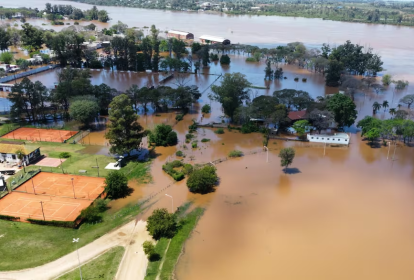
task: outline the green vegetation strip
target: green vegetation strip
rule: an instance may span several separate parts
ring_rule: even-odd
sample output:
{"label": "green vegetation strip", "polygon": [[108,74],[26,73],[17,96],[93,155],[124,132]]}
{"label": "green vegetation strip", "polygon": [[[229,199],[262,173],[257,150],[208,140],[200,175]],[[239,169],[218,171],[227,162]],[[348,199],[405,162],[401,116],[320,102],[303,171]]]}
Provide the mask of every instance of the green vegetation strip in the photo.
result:
{"label": "green vegetation strip", "polygon": [[103,212],[103,222],[94,224],[82,224],[77,230],[73,229],[16,222],[0,220],[0,236],[2,236],[0,244],[0,251],[2,255],[2,260],[0,263],[0,271],[16,270],[39,266],[54,260],[67,254],[75,250],[75,246],[72,242],[72,238],[80,238],[78,246],[81,247],[104,235],[111,230],[120,226],[132,220],[142,209],[139,205],[134,204],[126,207],[115,213],[111,214],[107,212]]}
{"label": "green vegetation strip", "polygon": [[[114,279],[125,250],[124,247],[118,246],[110,250],[97,258],[89,262],[81,267],[83,279],[103,279],[110,280]],[[80,280],[80,274],[78,269],[74,269],[74,270],[58,278],[60,280]]]}
{"label": "green vegetation strip", "polygon": [[[150,262],[147,269],[147,274],[144,280],[155,280],[157,276],[158,272],[161,280],[170,280],[176,264],[180,255],[185,242],[189,237],[191,233],[195,227],[204,210],[203,208],[196,208],[184,217],[180,222],[181,226],[177,234],[173,237],[166,253],[165,254],[165,250],[168,244],[168,239],[163,238],[157,243],[156,248],[156,252],[160,254],[161,258],[159,261],[154,262]],[[163,264],[161,271],[158,271],[161,261]]]}

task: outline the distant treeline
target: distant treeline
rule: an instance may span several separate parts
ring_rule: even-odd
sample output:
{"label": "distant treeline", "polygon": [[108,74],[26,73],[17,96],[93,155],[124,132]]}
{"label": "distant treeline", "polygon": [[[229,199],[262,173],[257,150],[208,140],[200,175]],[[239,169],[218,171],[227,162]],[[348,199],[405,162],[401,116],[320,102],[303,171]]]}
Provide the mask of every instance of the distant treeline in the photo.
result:
{"label": "distant treeline", "polygon": [[49,20],[55,21],[63,18],[64,16],[74,20],[98,20],[102,22],[106,22],[110,20],[109,16],[106,10],[98,10],[96,6],[93,6],[92,9],[83,11],[77,8],[70,5],[53,5],[47,2],[44,10],[35,9],[27,8],[6,8],[0,7],[0,19],[8,19],[19,18],[23,19],[28,18],[40,18],[44,16],[44,13],[46,13],[46,18]]}
{"label": "distant treeline", "polygon": [[414,25],[414,6],[413,2],[385,2],[381,1],[369,2],[358,1],[356,0],[348,2],[330,1],[325,2],[315,1],[282,1],[269,0],[249,1],[245,0],[239,1],[223,1],[212,2],[213,6],[209,7],[201,7],[191,0],[151,0],[147,1],[137,0],[124,1],[112,0],[73,0],[73,1],[97,5],[123,6],[154,9],[191,10],[206,9],[230,14],[271,15],[314,18],[321,18],[329,20],[356,22],[407,25]]}

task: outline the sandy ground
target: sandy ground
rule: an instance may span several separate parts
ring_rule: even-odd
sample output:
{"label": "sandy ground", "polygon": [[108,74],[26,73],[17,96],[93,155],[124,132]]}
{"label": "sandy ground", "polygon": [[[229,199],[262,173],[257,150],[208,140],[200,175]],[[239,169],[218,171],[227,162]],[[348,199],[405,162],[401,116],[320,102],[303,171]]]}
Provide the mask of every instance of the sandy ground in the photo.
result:
{"label": "sandy ground", "polygon": [[[105,235],[91,243],[79,249],[80,262],[83,264],[105,252],[109,249],[115,246],[126,246],[126,251],[118,272],[119,276],[117,279],[144,279],[147,265],[147,259],[144,254],[142,247],[142,243],[150,238],[146,230],[146,222],[142,221],[136,222],[135,220]],[[54,279],[78,267],[78,262],[76,251],[49,263],[38,267],[18,271],[0,272],[0,280],[37,280]]]}

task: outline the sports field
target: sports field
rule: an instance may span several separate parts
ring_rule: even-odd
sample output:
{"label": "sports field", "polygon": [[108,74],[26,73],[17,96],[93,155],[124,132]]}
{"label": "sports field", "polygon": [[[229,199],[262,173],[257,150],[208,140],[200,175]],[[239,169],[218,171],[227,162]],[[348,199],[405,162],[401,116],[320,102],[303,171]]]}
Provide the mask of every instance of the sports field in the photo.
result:
{"label": "sports field", "polygon": [[78,133],[77,131],[60,130],[50,129],[25,128],[19,128],[1,137],[3,138],[21,140],[34,141],[55,142],[59,142],[61,143],[70,138],[74,135]]}
{"label": "sports field", "polygon": [[70,221],[74,221],[79,215],[81,211],[89,206],[95,199],[101,195],[104,189],[104,179],[100,178],[72,175],[41,172],[20,186],[11,193],[0,199],[0,214],[19,217],[23,221],[27,218],[51,220]]}

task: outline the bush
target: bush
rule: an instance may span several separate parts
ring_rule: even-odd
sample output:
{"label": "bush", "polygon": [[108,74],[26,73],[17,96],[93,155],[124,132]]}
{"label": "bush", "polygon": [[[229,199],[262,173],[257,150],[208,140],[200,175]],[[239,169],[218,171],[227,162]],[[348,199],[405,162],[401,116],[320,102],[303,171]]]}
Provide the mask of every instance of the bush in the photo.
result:
{"label": "bush", "polygon": [[242,125],[242,127],[240,131],[242,132],[240,133],[246,134],[259,131],[258,125],[257,127],[254,123],[250,122],[249,122],[247,123]]}
{"label": "bush", "polygon": [[193,120],[193,124],[189,126],[189,129],[193,131],[196,131],[197,127],[197,123],[194,121]]}
{"label": "bush", "polygon": [[99,198],[95,200],[94,205],[97,210],[101,213],[107,210],[108,209],[107,205],[108,201],[104,199]]}
{"label": "bush", "polygon": [[167,136],[167,144],[170,145],[176,145],[178,141],[177,133],[175,131],[171,131]]}
{"label": "bush", "polygon": [[229,152],[228,156],[231,157],[241,157],[243,156],[243,152],[238,150],[233,150]]}
{"label": "bush", "polygon": [[20,221],[20,217],[11,216],[7,215],[0,215],[0,219],[4,220],[13,221]]}
{"label": "bush", "polygon": [[75,25],[79,25],[79,22],[75,21],[74,24]]}
{"label": "bush", "polygon": [[177,120],[175,121],[179,121],[183,120],[183,116],[184,118],[183,114],[179,114],[177,115],[176,115],[175,119]]}
{"label": "bush", "polygon": [[209,104],[205,104],[205,106],[204,104],[201,110],[203,114],[204,113],[206,114],[211,112],[211,106]]}
{"label": "bush", "polygon": [[257,62],[257,60],[253,57],[248,57],[247,59],[246,57],[246,62]]}
{"label": "bush", "polygon": [[190,139],[186,139],[185,142],[185,143],[189,144],[187,143],[190,143]]}
{"label": "bush", "polygon": [[191,139],[195,136],[193,134],[189,133],[190,134],[186,134],[186,139]]}
{"label": "bush", "polygon": [[145,255],[146,254],[149,261],[156,261],[160,259],[160,255],[159,254],[155,252],[155,247],[151,241],[146,241],[142,244],[144,251]]}
{"label": "bush", "polygon": [[172,238],[176,234],[177,228],[176,215],[168,213],[167,209],[163,208],[154,210],[152,214],[147,218],[147,224],[146,228],[149,233],[155,240],[159,240],[163,237],[168,238]]}
{"label": "bush", "polygon": [[71,156],[72,155],[68,152],[62,152],[59,154],[59,158],[70,158]]}
{"label": "bush", "polygon": [[162,169],[168,174],[176,181],[180,181],[180,180],[184,179],[184,173],[176,170],[173,168],[178,168],[183,166],[184,165],[181,161],[177,160],[173,160],[175,161],[167,163],[166,164],[162,166]]}
{"label": "bush", "polygon": [[173,131],[171,125],[161,124],[156,126],[154,130],[149,133],[149,137],[150,143],[154,143],[157,146],[161,146],[176,145],[178,141],[177,134]]}
{"label": "bush", "polygon": [[295,81],[297,82],[299,79],[298,77],[295,77],[294,80]]}
{"label": "bush", "polygon": [[209,142],[210,140],[211,139],[204,138],[200,141],[204,143],[206,142]]}
{"label": "bush", "polygon": [[224,134],[224,132],[223,128],[219,128],[214,132],[217,134]]}
{"label": "bush", "polygon": [[307,78],[302,78],[302,82],[306,82],[307,80]]}
{"label": "bush", "polygon": [[184,164],[183,169],[184,174],[188,175],[192,173],[194,168],[193,167],[191,164]]}
{"label": "bush", "polygon": [[105,191],[108,196],[109,197],[113,199],[121,198],[127,196],[129,193],[128,180],[125,174],[119,171],[112,171],[106,176],[105,183]]}
{"label": "bush", "polygon": [[72,221],[58,221],[54,220],[50,221],[40,220],[28,218],[26,220],[33,224],[46,225],[50,226],[54,226],[68,228],[74,228],[76,227],[76,223]]}
{"label": "bush", "polygon": [[189,177],[187,181],[187,186],[191,192],[204,194],[212,191],[214,186],[217,184],[218,178],[215,167],[210,165],[207,165],[203,167],[202,168],[193,170],[193,171],[189,176]]}
{"label": "bush", "polygon": [[98,208],[92,205],[82,210],[80,216],[85,222],[93,223],[98,222],[102,220],[102,216],[101,216],[99,211]]}
{"label": "bush", "polygon": [[192,148],[197,148],[197,142],[192,142]]}
{"label": "bush", "polygon": [[183,157],[184,155],[185,154],[181,151],[177,151],[176,154],[176,156]]}
{"label": "bush", "polygon": [[225,55],[222,55],[220,59],[220,63],[224,65],[229,65],[231,61],[229,56],[227,54],[223,54]]}

